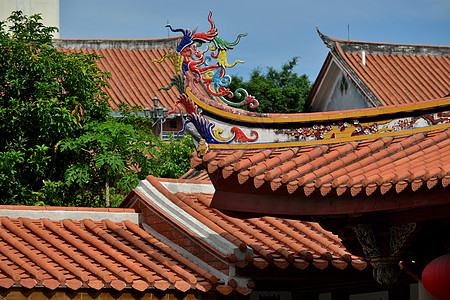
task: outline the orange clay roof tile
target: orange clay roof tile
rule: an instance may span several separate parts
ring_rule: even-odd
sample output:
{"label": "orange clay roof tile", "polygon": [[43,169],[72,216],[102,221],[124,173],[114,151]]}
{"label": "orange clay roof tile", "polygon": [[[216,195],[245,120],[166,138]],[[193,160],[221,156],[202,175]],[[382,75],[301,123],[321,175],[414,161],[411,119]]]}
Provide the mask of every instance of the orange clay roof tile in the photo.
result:
{"label": "orange clay roof tile", "polygon": [[[448,95],[450,91],[450,46],[435,46],[377,43],[341,40],[328,37],[319,33],[323,41],[330,49],[330,59],[334,59],[344,72],[346,72],[372,104],[374,106],[419,103],[428,100],[441,98]],[[313,88],[306,105],[310,104],[317,89]],[[317,78],[323,81],[324,73],[328,70],[325,66]],[[362,63],[362,53],[363,49],[365,53],[365,64]],[[318,87],[320,82],[315,82]],[[328,66],[330,61],[327,59]]]}
{"label": "orange clay roof tile", "polygon": [[[88,287],[93,289],[110,288],[121,290],[127,287],[142,291],[146,289],[174,289],[184,292],[192,288],[207,291],[219,283],[216,277],[153,237],[139,226],[128,220],[117,222],[107,220],[95,222],[91,220],[76,221],[65,219],[61,221],[53,221],[46,219],[11,218],[4,216],[0,218],[0,287],[7,288],[15,285],[29,289],[35,287],[45,287],[52,290],[58,287],[65,287],[75,290]],[[28,207],[14,206],[1,206],[0,211],[4,209],[22,211],[26,215]],[[134,209],[111,209],[117,212],[134,212]],[[91,211],[105,211],[96,209],[87,209]],[[75,208],[62,208],[68,210],[75,210]]]}
{"label": "orange clay roof tile", "polygon": [[[450,160],[450,128],[391,137],[382,137],[360,142],[342,142],[328,147],[327,145],[310,147],[306,150],[302,147],[298,147],[297,154],[282,160],[277,157],[293,150],[274,150],[270,156],[261,156],[256,165],[246,160],[246,150],[221,150],[221,157],[242,152],[242,159],[233,165],[237,165],[242,161],[246,162],[234,170],[237,174],[238,184],[243,184],[254,174],[254,189],[262,189],[263,185],[267,183],[273,193],[285,193],[309,196],[318,191],[323,196],[329,195],[335,189],[334,195],[342,196],[349,188],[352,195],[356,196],[364,190],[366,194],[371,195],[378,189],[382,194],[392,191],[391,187],[395,185],[397,194],[401,192],[409,185],[416,191],[424,185],[431,188],[436,186],[436,178],[446,184],[448,179],[442,180],[448,173],[441,168]],[[234,179],[229,176],[226,184],[230,185]],[[207,168],[214,160],[202,166]],[[254,149],[251,156],[257,156]],[[218,173],[208,172],[213,176]],[[427,183],[432,178],[433,182]]]}
{"label": "orange clay roof tile", "polygon": [[169,86],[171,78],[175,72],[172,65],[166,60],[159,63],[152,61],[155,59],[159,60],[171,50],[163,48],[145,49],[128,49],[110,48],[100,49],[78,48],[74,49],[70,48],[64,48],[64,42],[59,49],[67,53],[87,53],[99,55],[102,59],[97,60],[97,64],[101,70],[111,73],[111,77],[108,81],[109,85],[105,92],[112,98],[110,104],[116,112],[118,109],[118,105],[122,103],[126,103],[131,106],[138,105],[143,108],[147,107],[152,108],[153,106],[152,97],[157,96],[159,100],[159,105],[171,110],[177,100],[178,96],[177,92],[173,89],[166,91],[161,91],[160,88]]}
{"label": "orange clay roof tile", "polygon": [[[231,242],[237,245],[239,240],[246,247],[253,249],[254,257],[246,257],[244,264],[237,260],[235,264],[244,266],[249,263],[253,264],[255,267],[263,269],[272,265],[278,268],[285,268],[292,265],[300,269],[306,268],[310,263],[317,268],[322,269],[329,265],[328,260],[335,268],[342,269],[355,260],[360,262],[360,258],[350,254],[340,242],[339,238],[333,234],[321,228],[318,224],[271,217],[240,219],[229,216],[209,207],[213,194],[203,193],[191,193],[175,192],[174,197],[167,197],[175,204]],[[148,177],[153,186],[167,196],[167,189],[155,178]],[[354,263],[360,269],[364,269],[363,264]],[[191,184],[196,184],[194,179]]]}

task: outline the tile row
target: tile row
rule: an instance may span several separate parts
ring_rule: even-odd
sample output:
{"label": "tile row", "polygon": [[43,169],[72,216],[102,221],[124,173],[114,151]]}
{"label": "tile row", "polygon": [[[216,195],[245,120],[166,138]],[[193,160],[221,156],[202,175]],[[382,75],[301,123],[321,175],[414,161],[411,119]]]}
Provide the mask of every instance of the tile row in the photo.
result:
{"label": "tile row", "polygon": [[219,174],[222,178],[237,181],[238,186],[252,180],[255,189],[262,189],[269,186],[272,192],[286,191],[290,194],[298,193],[308,196],[314,193],[319,193],[323,196],[330,194],[340,196],[349,192],[353,197],[364,192],[368,197],[378,190],[382,195],[392,190],[400,194],[408,186],[414,191],[425,185],[430,189],[440,182],[445,187],[450,176],[450,129],[419,133],[395,137],[389,137],[379,138],[362,142],[353,142],[304,148],[298,147],[283,149],[264,149],[253,151],[212,151],[200,158],[193,154],[191,161],[191,166],[198,169],[205,168],[209,174]]}
{"label": "tile row", "polygon": [[175,289],[184,292],[191,289],[206,291],[218,285],[218,280],[208,272],[182,256],[153,237],[139,226],[127,220],[122,222],[113,222],[107,219],[97,223],[87,219],[80,222],[67,219],[56,221],[45,219],[34,220],[26,218],[16,218],[0,217],[0,287],[8,288],[14,285],[28,288],[41,287],[53,289],[60,287],[67,287],[74,290],[81,288],[91,288],[95,289],[108,288],[119,290],[129,287],[140,291],[151,288],[160,290]]}
{"label": "tile row", "polygon": [[[366,269],[367,263],[360,258],[349,253],[341,243],[338,237],[330,232],[325,230],[316,223],[312,222],[307,222],[271,217],[240,219],[229,216],[209,206],[214,193],[198,193],[172,192],[173,197],[167,197],[174,203],[203,224],[241,249],[252,248],[253,256],[246,256],[240,260],[229,256],[230,260],[242,268],[251,265],[262,269],[273,266],[283,269],[291,265],[303,270],[309,266],[321,269],[331,266],[343,270],[349,266],[358,270]],[[155,183],[158,179],[148,176],[147,180],[162,193],[167,195],[167,191],[163,185]],[[198,179],[191,179],[191,183],[195,185]],[[164,182],[170,182],[170,180],[160,179]]]}

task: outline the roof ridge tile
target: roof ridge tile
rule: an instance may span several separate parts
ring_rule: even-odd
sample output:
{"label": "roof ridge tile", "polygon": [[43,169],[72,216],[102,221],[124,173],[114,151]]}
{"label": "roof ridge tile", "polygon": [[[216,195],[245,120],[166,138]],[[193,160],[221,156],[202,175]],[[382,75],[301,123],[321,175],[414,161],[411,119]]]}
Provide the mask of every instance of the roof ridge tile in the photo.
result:
{"label": "roof ridge tile", "polygon": [[249,175],[249,171],[247,170],[239,172],[237,178],[238,176],[238,181],[241,185],[245,183],[250,177]]}
{"label": "roof ridge tile", "polygon": [[353,154],[357,157],[358,156],[351,151],[357,147],[357,143],[351,143],[351,148],[346,144],[342,149],[340,148],[335,149],[339,155],[333,155],[327,156],[327,154],[331,154],[331,152],[324,155],[327,160],[328,165],[325,165],[317,169],[312,172],[305,175],[300,178],[298,184],[302,185],[310,183],[314,181],[314,186],[309,186],[312,190],[310,193],[317,187],[320,187],[323,182],[324,181],[320,181],[321,177],[326,175],[330,174],[338,168],[344,166],[343,158],[348,156],[345,154]]}
{"label": "roof ridge tile", "polygon": [[248,174],[252,177],[256,177],[255,176],[260,174],[266,170],[267,169],[271,169],[277,165],[278,165],[284,161],[289,159],[293,156],[298,152],[298,148],[289,148],[284,150],[280,153],[267,160],[265,160],[263,164],[257,165],[251,168],[249,168],[250,173]]}
{"label": "roof ridge tile", "polygon": [[283,248],[279,246],[279,242],[278,242],[273,238],[277,238],[281,242],[286,245],[288,245],[283,241],[280,240],[284,237],[278,232],[275,232],[275,230],[265,223],[268,223],[262,217],[257,219],[247,219],[247,222],[254,226],[255,228],[259,228],[260,236],[259,240],[269,247],[275,252],[282,256],[286,261],[293,263],[293,258],[292,254],[287,251]]}
{"label": "roof ridge tile", "polygon": [[[94,266],[82,257],[78,255],[72,250],[67,247],[46,231],[36,225],[29,219],[24,219],[23,222],[24,226],[28,228],[32,231],[36,233],[43,239],[65,254],[68,258],[69,257],[84,268],[90,271],[95,274],[100,271]],[[75,272],[69,268],[67,269],[71,271],[84,282],[88,280],[87,274],[81,273],[76,269]]]}
{"label": "roof ridge tile", "polygon": [[[443,177],[442,180],[442,184],[445,189],[449,184],[450,186],[450,175],[447,175]],[[446,173],[449,174],[449,172]]]}
{"label": "roof ridge tile", "polygon": [[[234,221],[235,219],[231,217],[224,214],[220,213],[220,216],[225,219],[229,222],[234,224],[234,225],[242,230],[245,234],[240,238],[247,244],[263,257],[270,262],[273,262],[273,258],[272,254],[260,245],[254,243],[254,239],[261,241],[261,242],[267,240],[267,235],[263,231],[255,232],[253,228],[247,223],[251,223],[250,219],[244,220],[246,221],[237,219]],[[236,232],[233,233],[236,234]]]}
{"label": "roof ridge tile", "polygon": [[[322,166],[353,150],[357,147],[358,143],[356,142],[352,142],[341,146],[334,149],[320,157],[306,164],[302,167],[297,169],[298,175],[295,179],[296,179],[299,186],[303,186],[304,184],[309,183],[319,176],[317,174],[322,175],[330,171],[325,168],[321,170],[321,166]],[[314,186],[309,186],[308,191],[305,190],[305,194],[311,194],[314,189]]]}
{"label": "roof ridge tile", "polygon": [[[7,257],[16,264],[32,275],[39,281],[43,280],[43,275],[42,271],[36,268],[29,263],[24,260],[16,253],[12,251],[8,251],[5,247],[0,247],[0,252]],[[2,231],[0,229],[0,238],[6,242],[11,238],[5,238]],[[14,244],[10,246],[14,247]]]}
{"label": "roof ridge tile", "polygon": [[317,158],[318,158],[330,148],[327,146],[319,146],[310,151],[311,152],[304,153],[298,157],[292,160],[295,164],[295,167],[300,166],[299,168],[294,169],[289,172],[285,173],[281,178],[282,183],[286,184],[287,183],[293,180],[301,173],[299,169],[303,168],[306,164]]}
{"label": "roof ridge tile", "polygon": [[217,165],[218,165],[219,168],[223,168],[223,167],[233,163],[234,162],[238,161],[243,155],[243,152],[241,151],[238,151],[234,152],[230,155],[224,157],[219,160]]}
{"label": "roof ridge tile", "polygon": [[272,150],[268,149],[265,150],[257,152],[251,156],[247,157],[246,158],[241,160],[233,165],[234,171],[239,172],[240,172],[244,169],[247,169],[249,165],[253,165],[269,156],[272,152]]}
{"label": "roof ridge tile", "polygon": [[342,186],[340,185],[347,184],[350,186],[355,182],[362,182],[369,171],[373,171],[380,167],[380,165],[384,165],[393,161],[391,156],[396,154],[397,152],[399,156],[406,155],[401,151],[411,145],[416,141],[424,138],[424,134],[415,134],[403,140],[398,143],[391,143],[388,147],[384,148],[377,152],[359,161],[354,164],[346,166],[347,173],[339,177],[334,179],[332,182],[333,187]]}
{"label": "roof ridge tile", "polygon": [[[306,245],[308,247],[314,251],[322,256],[327,258],[331,260],[332,256],[326,248],[332,243],[325,245],[321,241],[322,238],[312,238],[312,236],[305,233],[305,231],[302,231],[304,235],[308,236],[312,241]],[[290,237],[291,239],[299,241],[301,240],[305,240],[306,238],[300,235],[298,232],[290,230],[285,224],[284,226],[284,221],[277,218],[271,218],[265,217],[266,221],[270,222],[271,225],[276,227]],[[301,249],[296,248],[296,251],[300,253],[302,251],[306,248]],[[301,225],[307,227],[306,222],[300,222]],[[313,245],[313,241],[317,243]],[[324,245],[324,247],[320,246],[320,244]]]}
{"label": "roof ridge tile", "polygon": [[[71,244],[78,249],[82,250],[84,253],[93,259],[95,259],[95,255],[88,254],[93,251],[85,245],[83,245],[79,239],[75,239],[70,236],[67,231],[61,228],[56,226],[53,222],[47,219],[43,219],[43,223],[45,227],[49,229],[63,239]],[[111,282],[111,278],[109,274],[102,270],[97,268],[95,268],[91,265],[92,270],[93,274],[101,278],[104,282],[108,284]],[[80,244],[82,245],[80,248]]]}
{"label": "roof ridge tile", "polygon": [[[434,165],[433,161],[440,159],[437,157],[432,157],[432,160],[426,160],[426,157],[417,158],[417,161],[410,161],[406,164],[400,164],[394,167],[387,166],[386,168],[387,175],[382,177],[382,173],[377,172],[373,174],[375,172],[370,172],[365,175],[363,181],[354,180],[354,185],[356,181],[357,182],[361,182],[362,187],[366,187],[366,193],[372,194],[376,190],[377,186],[380,186],[387,181],[392,181],[392,183],[396,183],[400,180],[406,180],[410,182],[416,178],[425,176],[427,174],[427,170],[423,175],[417,175],[417,172],[422,172],[425,165],[429,167]],[[400,173],[398,172],[402,170],[407,170]],[[353,191],[356,192],[356,189]],[[369,187],[367,186],[372,185]]]}

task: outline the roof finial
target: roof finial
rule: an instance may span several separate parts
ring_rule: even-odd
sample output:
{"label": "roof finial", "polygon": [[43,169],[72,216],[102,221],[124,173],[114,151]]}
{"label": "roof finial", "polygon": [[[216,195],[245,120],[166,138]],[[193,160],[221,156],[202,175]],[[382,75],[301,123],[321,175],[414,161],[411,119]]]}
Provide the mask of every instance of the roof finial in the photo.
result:
{"label": "roof finial", "polygon": [[349,32],[350,25],[348,23],[348,41],[350,41]]}

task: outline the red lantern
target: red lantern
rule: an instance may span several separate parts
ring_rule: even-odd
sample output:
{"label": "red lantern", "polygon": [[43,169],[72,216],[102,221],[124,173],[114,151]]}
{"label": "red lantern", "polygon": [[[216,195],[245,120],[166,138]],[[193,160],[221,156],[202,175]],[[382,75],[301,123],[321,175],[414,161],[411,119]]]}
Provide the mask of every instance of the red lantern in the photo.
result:
{"label": "red lantern", "polygon": [[450,253],[439,257],[431,261],[424,269],[422,275],[422,282],[425,289],[433,296],[442,300],[450,300]]}

